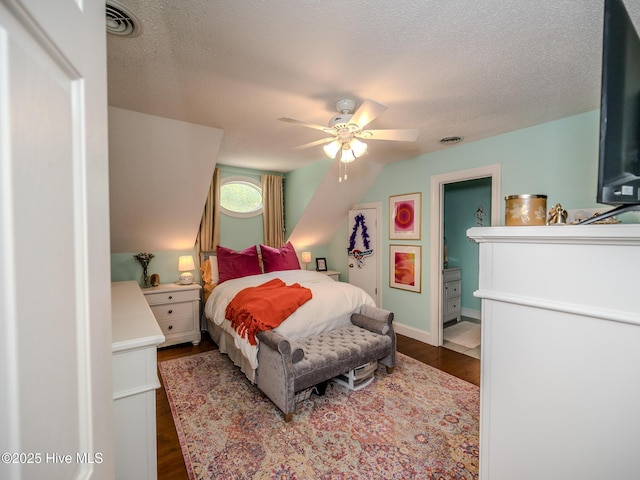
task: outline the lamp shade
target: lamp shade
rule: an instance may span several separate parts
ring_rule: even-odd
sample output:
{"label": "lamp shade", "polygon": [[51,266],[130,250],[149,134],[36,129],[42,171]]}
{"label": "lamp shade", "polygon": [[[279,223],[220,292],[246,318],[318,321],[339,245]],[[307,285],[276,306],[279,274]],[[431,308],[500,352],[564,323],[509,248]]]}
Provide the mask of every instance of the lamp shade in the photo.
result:
{"label": "lamp shade", "polygon": [[306,264],[311,262],[311,252],[302,252],[301,254],[301,258],[302,262]]}
{"label": "lamp shade", "polygon": [[350,163],[354,161],[355,157],[352,150],[349,147],[346,143],[343,147],[341,155],[341,159],[340,159],[342,163]]}
{"label": "lamp shade", "polygon": [[179,259],[179,264],[178,269],[180,272],[196,270],[195,269],[194,261],[192,256],[180,256]]}
{"label": "lamp shade", "polygon": [[353,138],[350,143],[351,149],[352,150],[355,157],[358,158],[365,154],[368,148],[367,144],[355,138]]}
{"label": "lamp shade", "polygon": [[333,159],[336,157],[337,153],[341,148],[342,145],[339,141],[335,140],[330,143],[324,146],[323,149],[325,153],[328,157]]}

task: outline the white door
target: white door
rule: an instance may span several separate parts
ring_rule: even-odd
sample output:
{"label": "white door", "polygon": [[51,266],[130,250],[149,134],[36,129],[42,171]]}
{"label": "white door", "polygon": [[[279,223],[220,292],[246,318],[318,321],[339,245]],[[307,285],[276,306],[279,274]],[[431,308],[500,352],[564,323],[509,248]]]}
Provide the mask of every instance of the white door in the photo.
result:
{"label": "white door", "polygon": [[111,335],[108,186],[105,2],[97,0],[0,0],[0,430],[0,479],[86,478],[105,479],[115,477],[112,420]]}
{"label": "white door", "polygon": [[379,233],[378,228],[379,208],[357,208],[349,211],[348,247],[349,282],[365,290],[374,300],[377,306],[380,306],[380,287],[379,282],[380,260],[381,256],[379,251],[378,240]]}

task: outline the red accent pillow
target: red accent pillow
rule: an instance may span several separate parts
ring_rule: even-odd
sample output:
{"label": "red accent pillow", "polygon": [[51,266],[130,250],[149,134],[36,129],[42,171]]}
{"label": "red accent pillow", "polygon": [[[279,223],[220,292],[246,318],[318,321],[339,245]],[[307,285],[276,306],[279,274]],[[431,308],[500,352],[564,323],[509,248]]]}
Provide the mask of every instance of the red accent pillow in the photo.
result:
{"label": "red accent pillow", "polygon": [[240,252],[225,247],[217,246],[216,255],[218,261],[219,283],[229,280],[262,273],[259,262],[257,247],[254,245]]}
{"label": "red accent pillow", "polygon": [[265,273],[276,271],[301,269],[296,252],[293,246],[289,241],[284,246],[278,249],[260,244],[260,247],[262,256],[262,260]]}

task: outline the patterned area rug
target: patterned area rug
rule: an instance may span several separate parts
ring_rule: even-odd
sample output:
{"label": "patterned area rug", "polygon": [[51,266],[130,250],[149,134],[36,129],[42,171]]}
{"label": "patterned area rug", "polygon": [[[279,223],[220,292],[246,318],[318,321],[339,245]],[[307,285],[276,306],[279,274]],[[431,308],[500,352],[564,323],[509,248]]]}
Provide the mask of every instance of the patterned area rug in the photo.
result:
{"label": "patterned area rug", "polygon": [[194,479],[477,479],[479,447],[479,388],[399,353],[396,370],[389,376],[381,365],[373,383],[359,391],[352,391],[331,381],[324,396],[313,395],[298,404],[292,423],[285,423],[279,410],[232,363],[227,356],[213,351],[158,363],[179,436],[188,473]]}

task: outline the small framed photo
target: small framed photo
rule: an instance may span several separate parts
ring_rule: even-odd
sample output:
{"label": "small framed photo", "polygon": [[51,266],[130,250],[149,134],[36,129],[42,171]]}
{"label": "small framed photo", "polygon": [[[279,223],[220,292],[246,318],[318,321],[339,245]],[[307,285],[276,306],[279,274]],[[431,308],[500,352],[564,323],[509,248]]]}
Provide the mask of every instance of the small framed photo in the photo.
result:
{"label": "small framed photo", "polygon": [[389,282],[390,287],[421,293],[421,246],[397,245],[390,245],[390,266],[389,270],[390,274]]}
{"label": "small framed photo", "polygon": [[326,258],[316,258],[316,270],[319,271],[327,271]]}
{"label": "small framed photo", "polygon": [[389,239],[418,240],[421,238],[421,193],[416,193],[394,196],[389,197]]}

